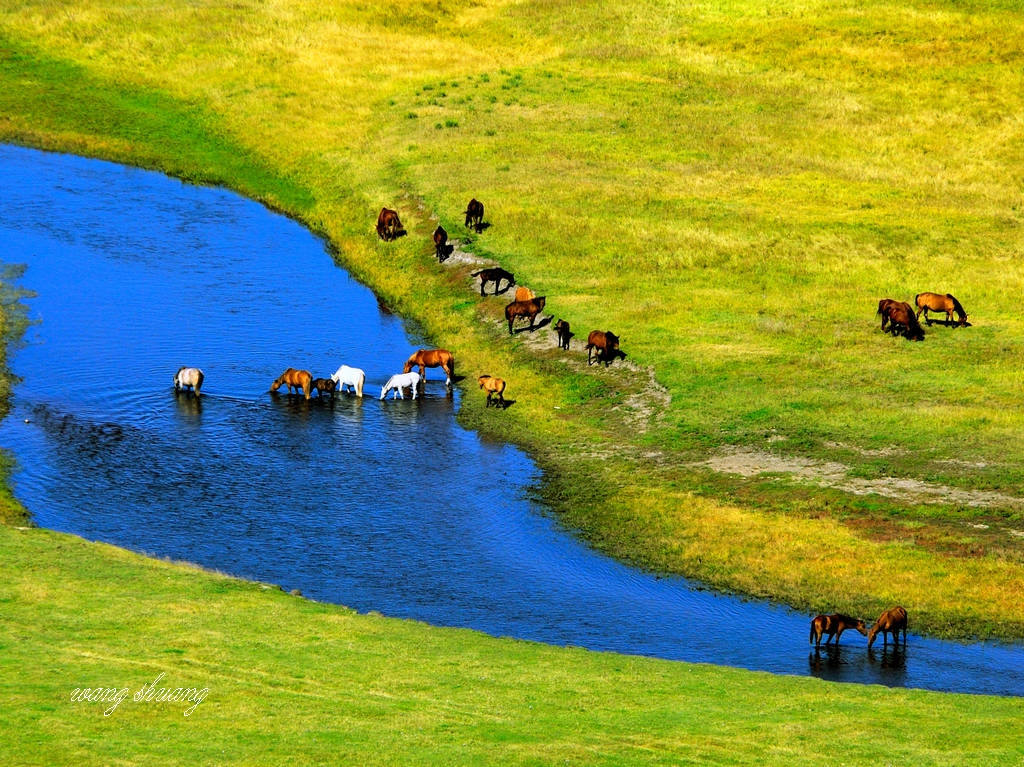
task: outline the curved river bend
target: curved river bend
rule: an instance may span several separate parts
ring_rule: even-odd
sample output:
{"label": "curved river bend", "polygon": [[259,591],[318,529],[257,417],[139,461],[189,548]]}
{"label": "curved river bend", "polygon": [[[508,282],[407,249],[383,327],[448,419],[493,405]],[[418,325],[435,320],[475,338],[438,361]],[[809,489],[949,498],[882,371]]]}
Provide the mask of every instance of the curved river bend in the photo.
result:
{"label": "curved river bend", "polygon": [[[427,396],[419,401],[378,402],[380,385],[420,343],[397,319],[382,312],[372,294],[334,266],[322,243],[297,224],[224,190],[188,186],[157,174],[92,160],[0,146],[0,259],[29,265],[21,284],[39,294],[28,302],[36,319],[11,364],[23,381],[15,391],[12,414],[0,427],[0,443],[19,459],[14,488],[39,525],[161,556],[182,559],[359,609],[550,643],[866,683],[1024,696],[1024,646],[941,642],[912,636],[906,652],[866,652],[864,638],[849,632],[839,652],[808,652],[808,616],[777,607],[715,595],[682,581],[645,575],[590,551],[558,526],[530,496],[539,472],[522,452],[464,431],[453,420],[460,397],[448,398],[436,371],[428,371]],[[367,370],[367,399],[342,397],[332,406],[267,394],[269,382],[287,366],[306,367],[325,377],[343,361]],[[180,364],[201,366],[207,377],[202,403],[172,393],[171,377]]]}

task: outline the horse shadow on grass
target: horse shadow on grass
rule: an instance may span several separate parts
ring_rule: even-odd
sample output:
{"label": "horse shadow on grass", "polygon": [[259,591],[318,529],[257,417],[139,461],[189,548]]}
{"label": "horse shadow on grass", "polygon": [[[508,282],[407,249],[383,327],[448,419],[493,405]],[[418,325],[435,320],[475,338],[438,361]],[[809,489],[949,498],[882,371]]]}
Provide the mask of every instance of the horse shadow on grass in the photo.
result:
{"label": "horse shadow on grass", "polygon": [[524,332],[533,332],[550,325],[553,320],[554,314],[541,319],[533,325],[516,329],[513,332],[517,334]]}
{"label": "horse shadow on grass", "polygon": [[927,326],[938,325],[955,328],[958,327],[972,327],[972,323],[968,322],[962,324],[958,321],[952,321],[945,319],[938,319],[926,318],[925,322]]}
{"label": "horse shadow on grass", "polygon": [[454,253],[455,247],[453,243],[447,243],[441,247],[441,251],[438,257],[438,262],[442,263],[448,259]]}

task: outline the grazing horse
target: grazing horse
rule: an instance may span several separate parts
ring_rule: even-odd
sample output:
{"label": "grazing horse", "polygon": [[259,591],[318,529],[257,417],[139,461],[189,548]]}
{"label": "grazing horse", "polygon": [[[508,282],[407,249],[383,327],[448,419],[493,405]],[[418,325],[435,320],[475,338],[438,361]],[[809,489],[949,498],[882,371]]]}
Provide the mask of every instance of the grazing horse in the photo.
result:
{"label": "grazing horse", "polygon": [[811,622],[809,641],[814,642],[816,649],[820,648],[822,635],[828,635],[827,644],[834,639],[834,644],[838,646],[841,635],[846,629],[851,628],[857,630],[863,635],[867,635],[864,621],[842,614],[832,614],[830,615],[818,615]]}
{"label": "grazing horse", "polygon": [[337,384],[333,379],[327,378],[314,378],[311,384],[311,392],[316,391],[319,396],[326,394],[333,400],[337,386]]}
{"label": "grazing horse", "polygon": [[283,385],[287,386],[289,394],[293,393],[293,389],[297,392],[301,389],[305,395],[305,399],[309,400],[311,396],[312,384],[312,376],[310,372],[305,370],[298,370],[293,368],[289,368],[271,383],[270,391],[275,392]]}
{"label": "grazing horse", "polygon": [[516,301],[527,301],[536,297],[536,296],[533,290],[524,286],[520,286],[516,288],[514,299]]}
{"label": "grazing horse", "polygon": [[363,370],[347,366],[348,365],[341,365],[330,378],[338,385],[340,391],[344,394],[346,386],[351,386],[355,394],[359,397],[363,397],[363,390],[365,379],[365,374]]}
{"label": "grazing horse", "polygon": [[443,349],[426,350],[420,348],[406,362],[403,368],[403,373],[409,373],[415,365],[419,367],[419,375],[425,383],[425,367],[441,367],[446,374],[446,386],[451,386],[454,373],[454,356],[450,351]]}
{"label": "grazing horse", "polygon": [[592,353],[596,351],[596,362],[603,361],[607,367],[617,358],[626,359],[626,354],[619,349],[619,337],[610,331],[604,331],[594,330],[589,333],[586,348],[588,355],[588,366],[592,364]]}
{"label": "grazing horse", "polygon": [[468,204],[465,213],[465,223],[466,229],[472,227],[479,233],[481,230],[483,222],[484,210],[484,205],[473,197]]}
{"label": "grazing horse", "polygon": [[887,634],[892,633],[895,645],[899,643],[899,632],[903,631],[903,642],[906,646],[907,638],[907,626],[908,620],[907,611],[901,606],[897,606],[884,611],[868,632],[868,648],[870,650],[879,632],[883,634],[883,646],[887,646]]}
{"label": "grazing horse", "polygon": [[885,322],[889,322],[889,332],[894,336],[898,333],[902,333],[907,339],[915,341],[923,341],[925,336],[924,330],[919,323],[912,307],[907,302],[899,302],[884,298],[879,304],[879,312],[882,316],[882,329],[885,330]]}
{"label": "grazing horse", "polygon": [[476,277],[480,276],[480,293],[482,297],[485,295],[485,284],[488,282],[495,282],[494,294],[498,295],[501,281],[505,279],[508,283],[506,290],[510,287],[516,284],[515,279],[513,274],[499,267],[485,268],[474,273],[470,276]]}
{"label": "grazing horse", "polygon": [[433,234],[433,240],[435,247],[435,254],[439,262],[444,260],[446,253],[447,242],[448,236],[446,231],[440,224],[435,230]]}
{"label": "grazing horse", "polygon": [[384,400],[389,390],[394,392],[392,399],[397,398],[404,399],[404,388],[411,388],[412,392],[412,400],[416,399],[420,381],[420,374],[413,372],[408,372],[401,374],[396,374],[391,377],[382,388],[381,393],[380,400]]}
{"label": "grazing horse", "polygon": [[397,238],[402,229],[402,225],[396,211],[383,207],[379,214],[376,226],[377,233],[382,240],[388,241]]}
{"label": "grazing horse", "polygon": [[557,334],[558,347],[562,349],[569,350],[570,339],[575,335],[570,330],[570,326],[568,322],[562,319],[558,319],[555,324],[554,328]]}
{"label": "grazing horse", "polygon": [[503,397],[503,393],[506,387],[506,383],[503,379],[494,377],[487,375],[482,375],[478,377],[479,387],[487,391],[487,398],[485,407],[490,407],[493,395],[497,395],[496,407],[500,405],[503,409],[506,404]]}
{"label": "grazing horse", "polygon": [[953,313],[957,314],[957,326],[967,326],[967,314],[958,300],[951,294],[940,294],[925,292],[915,296],[915,303],[917,307],[916,315],[918,319],[923,311],[926,323],[930,325],[931,321],[928,317],[928,311],[945,312],[948,323],[953,323]]}
{"label": "grazing horse", "polygon": [[514,301],[505,307],[505,315],[508,325],[510,335],[513,334],[513,325],[516,318],[521,317],[527,317],[530,321],[530,329],[533,329],[536,317],[543,309],[545,305],[546,297],[543,296],[522,301]]}
{"label": "grazing horse", "polygon": [[204,374],[200,369],[196,368],[181,366],[174,377],[173,382],[175,391],[182,391],[191,389],[197,398],[200,396],[204,378]]}

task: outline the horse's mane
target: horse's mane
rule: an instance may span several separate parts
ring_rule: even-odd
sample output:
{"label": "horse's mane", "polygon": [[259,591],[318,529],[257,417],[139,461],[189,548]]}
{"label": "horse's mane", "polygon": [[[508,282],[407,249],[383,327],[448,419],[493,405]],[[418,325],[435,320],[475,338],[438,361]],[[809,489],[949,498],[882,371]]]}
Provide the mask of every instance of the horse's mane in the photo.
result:
{"label": "horse's mane", "polygon": [[950,299],[953,303],[955,311],[962,316],[966,316],[966,313],[959,301],[951,294],[946,293],[946,297]]}

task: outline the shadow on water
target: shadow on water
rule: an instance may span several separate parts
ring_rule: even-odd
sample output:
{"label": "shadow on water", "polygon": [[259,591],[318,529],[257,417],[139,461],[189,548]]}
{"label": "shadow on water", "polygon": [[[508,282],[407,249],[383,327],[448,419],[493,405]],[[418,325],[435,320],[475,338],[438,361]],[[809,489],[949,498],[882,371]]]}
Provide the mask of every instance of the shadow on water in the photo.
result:
{"label": "shadow on water", "polygon": [[[558,644],[850,681],[1015,695],[1024,694],[1024,647],[1014,645],[945,643],[912,636],[907,648],[868,651],[860,637],[807,656],[808,617],[774,605],[725,597],[674,578],[656,578],[594,553],[563,531],[533,498],[540,474],[524,453],[460,429],[454,417],[462,398],[435,376],[417,399],[378,401],[381,386],[426,339],[416,338],[367,291],[334,266],[322,243],[293,222],[222,190],[190,187],[155,174],[73,157],[0,146],[0,168],[8,182],[0,199],[0,236],[12,259],[28,263],[24,284],[39,294],[29,302],[35,323],[11,361],[22,382],[15,390],[11,416],[0,425],[0,441],[19,461],[14,491],[42,526],[295,589],[314,599],[435,623]],[[333,401],[267,393],[268,383],[289,365],[326,378],[342,361],[366,370],[365,398],[339,394]],[[169,379],[180,364],[200,366],[206,374],[202,397],[171,391]],[[738,628],[757,625],[755,637]]]}

